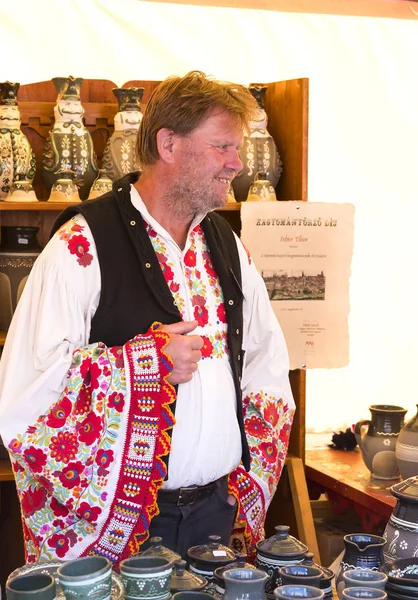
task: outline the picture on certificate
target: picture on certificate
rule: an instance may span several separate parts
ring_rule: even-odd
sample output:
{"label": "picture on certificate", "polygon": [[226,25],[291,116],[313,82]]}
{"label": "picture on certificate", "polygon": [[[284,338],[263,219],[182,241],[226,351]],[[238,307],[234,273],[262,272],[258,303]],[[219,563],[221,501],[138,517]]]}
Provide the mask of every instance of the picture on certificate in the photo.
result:
{"label": "picture on certificate", "polygon": [[349,284],[354,234],[354,206],[350,204],[283,201],[273,202],[246,202],[241,204],[242,233],[241,238],[251,255],[264,281],[271,304],[285,335],[290,357],[290,368],[334,368],[346,366],[349,361],[349,334],[348,330],[349,300]]}

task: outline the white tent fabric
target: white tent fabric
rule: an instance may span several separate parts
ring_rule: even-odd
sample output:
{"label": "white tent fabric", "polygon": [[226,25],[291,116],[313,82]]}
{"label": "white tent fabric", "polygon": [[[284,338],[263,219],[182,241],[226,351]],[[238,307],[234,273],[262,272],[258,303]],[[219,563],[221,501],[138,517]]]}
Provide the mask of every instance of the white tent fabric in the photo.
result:
{"label": "white tent fabric", "polygon": [[418,302],[417,268],[418,260],[417,226],[418,208],[418,20],[403,20],[288,13],[244,9],[190,6],[126,0],[16,0],[12,3],[0,0],[0,80],[18,81],[23,84],[71,74],[80,77],[109,79],[119,85],[131,79],[160,80],[173,73],[183,74],[192,69],[200,69],[221,78],[243,83],[309,77],[310,83],[309,160],[309,201],[352,202],[356,208],[356,226],[350,297],[350,365],[343,369],[309,371],[307,379],[307,427],[313,431],[338,429],[368,415],[367,405],[374,403],[401,404],[414,413],[418,397],[417,340],[418,329],[416,313]]}

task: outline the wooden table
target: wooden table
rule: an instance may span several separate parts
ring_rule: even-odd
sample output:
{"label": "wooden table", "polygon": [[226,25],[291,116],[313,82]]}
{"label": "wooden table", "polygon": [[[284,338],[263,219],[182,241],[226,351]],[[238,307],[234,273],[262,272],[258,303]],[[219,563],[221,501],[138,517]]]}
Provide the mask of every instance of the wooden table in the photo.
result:
{"label": "wooden table", "polygon": [[306,454],[305,471],[308,482],[313,481],[327,491],[334,492],[351,501],[356,505],[384,520],[388,520],[396,503],[395,499],[388,489],[399,480],[382,480],[371,478],[370,473],[363,461],[360,450],[348,451],[335,450],[330,448],[322,448],[320,449],[307,449]]}

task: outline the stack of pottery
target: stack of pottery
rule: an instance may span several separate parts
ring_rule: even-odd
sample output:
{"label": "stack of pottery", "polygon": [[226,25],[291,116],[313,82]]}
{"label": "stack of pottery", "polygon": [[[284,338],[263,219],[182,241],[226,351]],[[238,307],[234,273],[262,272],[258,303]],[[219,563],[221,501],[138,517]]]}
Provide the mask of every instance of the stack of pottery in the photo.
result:
{"label": "stack of pottery", "polygon": [[144,88],[139,88],[132,87],[128,88],[115,88],[112,90],[118,101],[118,111],[114,118],[114,131],[107,143],[103,156],[103,167],[112,181],[120,178],[127,174],[138,170],[139,166],[136,156],[136,142],[137,132],[143,115],[141,111],[140,104],[144,92]]}
{"label": "stack of pottery", "polygon": [[257,543],[256,567],[266,572],[269,576],[266,586],[266,596],[268,600],[273,599],[273,590],[282,584],[280,573],[280,567],[301,564],[303,561],[308,551],[307,546],[289,534],[289,526],[280,525],[275,527],[275,533],[272,537]]}
{"label": "stack of pottery", "polygon": [[416,415],[406,422],[399,434],[396,444],[396,449],[395,449],[397,465],[403,480],[418,475],[418,403]]}
{"label": "stack of pottery", "polygon": [[17,100],[17,94],[20,84],[7,81],[0,84],[0,118],[1,122],[0,131],[0,200],[5,200],[18,202],[23,201],[37,201],[32,185],[36,167],[35,157],[28,140],[21,130],[21,118]]}
{"label": "stack of pottery", "polygon": [[333,599],[332,582],[335,576],[332,570],[330,569],[314,563],[313,559],[314,553],[308,552],[303,560],[303,564],[309,566],[314,566],[318,568],[322,571],[322,577],[320,581],[320,587],[324,592],[326,599]]}
{"label": "stack of pottery", "polygon": [[385,571],[386,568],[384,559],[383,550],[386,543],[385,537],[364,533],[344,535],[345,550],[336,577],[336,586],[337,592],[340,596],[345,586],[343,575],[346,571],[353,570],[360,570]]}
{"label": "stack of pottery", "polygon": [[250,124],[250,134],[244,137],[240,157],[243,164],[243,168],[233,180],[232,184],[237,201],[246,201],[250,187],[253,183],[257,173],[262,172],[273,188],[277,185],[282,172],[282,163],[274,141],[267,129],[268,118],[264,107],[264,103],[267,87],[265,86],[250,86],[249,90],[256,100],[258,105],[258,112],[255,118]]}
{"label": "stack of pottery", "polygon": [[66,78],[60,77],[53,78],[52,81],[58,93],[57,102],[54,108],[54,125],[47,138],[42,155],[42,173],[45,184],[49,192],[64,171],[72,171],[75,175],[75,182],[79,190],[81,200],[87,199],[91,186],[98,173],[91,135],[83,122],[84,109],[81,103],[80,92],[83,79],[71,77]]}
{"label": "stack of pottery", "polygon": [[395,600],[412,600],[418,598],[418,558],[407,558],[395,560],[392,564],[388,574],[388,581],[386,585],[386,590],[390,599]]}
{"label": "stack of pottery", "polygon": [[36,236],[40,228],[31,226],[1,226],[0,249],[0,330],[7,330],[10,324],[12,316],[25,285],[31,269],[37,257],[40,254],[41,248]]}
{"label": "stack of pottery", "polygon": [[390,489],[391,494],[397,499],[397,503],[391,514],[384,533],[387,543],[384,554],[386,563],[389,568],[393,561],[402,558],[407,558],[418,555],[418,475],[393,485]]}
{"label": "stack of pottery", "polygon": [[234,562],[237,556],[235,552],[230,548],[220,543],[220,536],[213,535],[209,536],[208,543],[192,547],[188,549],[187,553],[190,565],[190,571],[206,578],[208,582],[207,591],[213,594],[215,593],[216,582],[214,572],[217,568],[225,566]]}
{"label": "stack of pottery", "polygon": [[364,462],[374,478],[390,480],[400,477],[396,459],[395,448],[398,436],[404,424],[404,418],[407,410],[399,406],[389,405],[373,405],[369,407],[371,414],[371,420],[360,420],[355,426],[355,434],[356,440],[360,448]]}

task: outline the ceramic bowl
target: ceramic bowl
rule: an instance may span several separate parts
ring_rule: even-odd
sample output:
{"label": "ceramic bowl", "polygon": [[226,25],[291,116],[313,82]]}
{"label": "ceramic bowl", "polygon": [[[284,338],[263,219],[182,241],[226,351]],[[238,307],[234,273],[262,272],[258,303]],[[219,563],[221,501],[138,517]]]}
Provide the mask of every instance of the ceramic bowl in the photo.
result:
{"label": "ceramic bowl", "polygon": [[387,600],[388,597],[386,592],[383,590],[371,588],[361,587],[352,587],[350,588],[346,588],[342,591],[341,598],[343,600],[367,599],[374,600]]}
{"label": "ceramic bowl", "polygon": [[389,582],[404,586],[414,587],[418,588],[418,558],[401,558],[393,561],[388,571],[388,578]]}
{"label": "ceramic bowl", "polygon": [[351,569],[353,570],[348,570],[343,573],[343,580],[345,584],[345,588],[354,587],[369,587],[384,590],[388,577],[385,573],[368,569]]}
{"label": "ceramic bowl", "polygon": [[295,598],[302,598],[314,600],[323,600],[325,596],[324,591],[317,588],[311,586],[299,585],[286,585],[277,587],[274,591],[274,600],[285,600]]}

